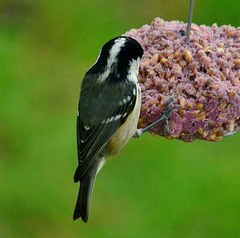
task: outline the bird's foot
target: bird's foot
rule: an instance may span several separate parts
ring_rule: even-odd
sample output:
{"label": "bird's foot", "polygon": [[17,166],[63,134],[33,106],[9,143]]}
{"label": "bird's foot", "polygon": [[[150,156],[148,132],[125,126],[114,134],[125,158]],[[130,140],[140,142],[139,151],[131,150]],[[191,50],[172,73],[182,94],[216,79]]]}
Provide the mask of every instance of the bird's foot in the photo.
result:
{"label": "bird's foot", "polygon": [[164,136],[167,136],[168,134],[169,129],[168,128],[168,120],[172,113],[176,108],[180,107],[180,105],[176,105],[171,108],[171,105],[175,97],[176,96],[172,96],[169,100],[166,107],[165,111],[162,117],[150,125],[142,129],[138,129],[133,137],[136,138],[140,137],[142,134],[148,131],[154,127],[155,126],[161,123],[164,123]]}

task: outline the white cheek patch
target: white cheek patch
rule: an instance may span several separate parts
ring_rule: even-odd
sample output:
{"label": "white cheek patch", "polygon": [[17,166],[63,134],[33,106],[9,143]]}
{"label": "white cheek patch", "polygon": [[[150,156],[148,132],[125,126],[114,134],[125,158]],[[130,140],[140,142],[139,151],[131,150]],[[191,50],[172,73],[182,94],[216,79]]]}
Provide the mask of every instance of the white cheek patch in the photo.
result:
{"label": "white cheek patch", "polygon": [[128,77],[128,80],[136,84],[138,83],[138,79],[137,78],[139,70],[140,59],[139,56],[136,60],[134,59],[130,62],[129,73],[127,79]]}

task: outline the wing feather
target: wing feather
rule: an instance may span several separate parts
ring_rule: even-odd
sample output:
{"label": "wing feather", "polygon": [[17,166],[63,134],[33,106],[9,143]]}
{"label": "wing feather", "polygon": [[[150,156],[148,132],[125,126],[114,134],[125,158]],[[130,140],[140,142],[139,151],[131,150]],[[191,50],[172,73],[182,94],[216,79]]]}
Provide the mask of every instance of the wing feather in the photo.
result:
{"label": "wing feather", "polygon": [[[136,96],[133,94],[128,93],[128,95],[124,95],[121,102],[117,106],[116,110],[106,118],[104,123],[102,121],[96,125],[85,125],[81,119],[81,112],[77,118],[77,134],[78,156],[78,160],[79,164],[74,176],[74,182],[80,181],[101,153],[103,149],[112,137],[116,131],[125,121],[128,115],[131,113],[135,106]],[[125,99],[130,96],[129,100]]]}

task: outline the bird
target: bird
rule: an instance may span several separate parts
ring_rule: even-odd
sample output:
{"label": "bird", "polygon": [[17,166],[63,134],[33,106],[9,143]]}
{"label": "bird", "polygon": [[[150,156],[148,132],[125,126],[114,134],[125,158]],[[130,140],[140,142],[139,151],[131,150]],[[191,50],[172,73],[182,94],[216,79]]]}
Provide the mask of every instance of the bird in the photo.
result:
{"label": "bird", "polygon": [[[170,109],[173,98],[170,99],[166,108],[165,113],[158,121],[144,129],[137,129],[138,122],[141,106],[141,90],[138,81],[139,64],[144,51],[139,42],[130,37],[120,36],[112,39],[103,45],[96,62],[86,73],[82,81],[81,88],[80,97],[78,105],[77,124],[77,143],[78,165],[74,175],[74,183],[80,182],[80,186],[77,200],[73,216],[73,220],[80,218],[85,222],[88,222],[89,217],[91,200],[96,177],[106,162],[108,160],[119,152],[128,142],[133,137],[138,138],[145,132],[150,129],[158,123],[163,122],[167,125],[167,120],[174,108]],[[168,131],[166,125],[164,130]]]}

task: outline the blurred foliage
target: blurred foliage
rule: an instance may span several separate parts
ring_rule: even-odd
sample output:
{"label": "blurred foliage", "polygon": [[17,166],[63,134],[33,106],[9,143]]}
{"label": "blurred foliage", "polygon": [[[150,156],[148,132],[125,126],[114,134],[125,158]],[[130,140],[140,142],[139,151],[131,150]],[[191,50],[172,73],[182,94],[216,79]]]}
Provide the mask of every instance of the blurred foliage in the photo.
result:
{"label": "blurred foliage", "polygon": [[[12,0],[0,0],[0,75],[1,79],[0,96],[0,237],[6,238],[15,237],[146,237],[239,237],[240,205],[240,181],[239,134],[226,138],[217,143],[198,141],[188,144],[178,141],[168,141],[163,138],[146,135],[137,140],[132,140],[120,154],[105,166],[98,177],[93,196],[90,220],[87,225],[80,221],[72,222],[72,215],[79,186],[73,183],[73,174],[77,164],[75,126],[76,112],[81,79],[86,71],[95,61],[101,47],[109,39],[122,34],[132,28],[137,28],[149,23],[158,16],[166,20],[178,19],[187,22],[189,1],[144,1],[131,0],[112,1],[54,0],[50,1]],[[239,14],[240,8],[239,1],[203,0],[195,2],[194,23],[210,25],[216,22],[220,25],[230,24],[236,27],[240,25]]]}

